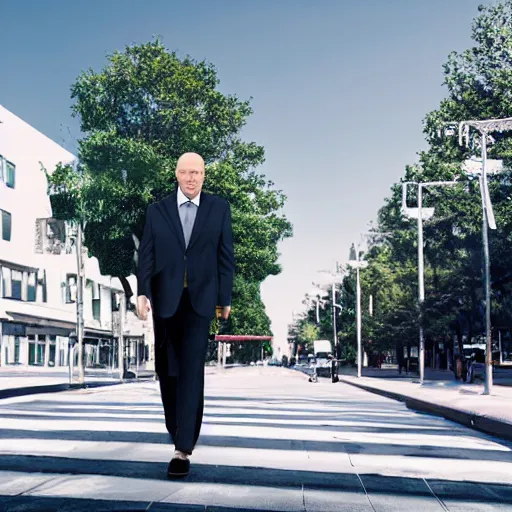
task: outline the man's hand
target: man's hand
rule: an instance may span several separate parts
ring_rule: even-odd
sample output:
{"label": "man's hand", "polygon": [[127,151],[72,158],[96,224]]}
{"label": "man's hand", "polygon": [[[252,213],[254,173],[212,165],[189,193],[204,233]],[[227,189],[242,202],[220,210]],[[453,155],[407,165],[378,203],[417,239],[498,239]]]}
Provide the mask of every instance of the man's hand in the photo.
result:
{"label": "man's hand", "polygon": [[221,307],[223,306],[217,306],[216,311],[216,315],[217,319],[221,319],[227,320],[229,317],[231,309],[231,306],[227,306]]}
{"label": "man's hand", "polygon": [[151,304],[149,300],[146,296],[142,295],[137,297],[137,315],[141,320],[146,321],[150,312],[151,312]]}

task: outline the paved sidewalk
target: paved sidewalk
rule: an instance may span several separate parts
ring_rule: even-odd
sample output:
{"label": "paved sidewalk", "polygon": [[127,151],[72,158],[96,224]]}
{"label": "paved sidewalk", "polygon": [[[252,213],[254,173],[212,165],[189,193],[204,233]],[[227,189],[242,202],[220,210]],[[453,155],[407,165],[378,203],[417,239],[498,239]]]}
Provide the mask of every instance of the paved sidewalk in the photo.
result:
{"label": "paved sidewalk", "polygon": [[[400,374],[396,365],[385,365],[381,368],[376,368],[362,367],[362,377],[382,378],[400,381],[406,381],[413,382],[419,380],[419,375],[416,371],[407,373],[404,371]],[[444,369],[434,369],[427,367],[425,369],[425,381],[456,381],[453,371]],[[496,386],[512,386],[512,368],[494,368],[493,375],[493,381]],[[340,375],[357,376],[357,368],[344,366],[340,371]],[[478,372],[478,377],[475,381],[475,384],[483,384],[483,376]]]}
{"label": "paved sidewalk", "polygon": [[[5,367],[0,367],[0,399],[9,398],[11,397],[68,390],[77,384],[70,386],[69,372],[69,368],[50,368],[15,366],[9,366]],[[114,385],[120,383],[118,377],[115,373],[107,372],[103,370],[91,370],[87,369],[85,377],[85,381],[86,387],[92,387]],[[75,378],[74,382],[76,382],[76,370],[75,373]]]}
{"label": "paved sidewalk", "polygon": [[[70,384],[69,368],[51,368],[16,366],[0,367],[0,399],[36,394],[66,391],[77,387],[77,371],[75,368],[73,384]],[[85,375],[85,387],[90,388],[121,384],[117,373],[101,369],[87,369]],[[127,379],[123,382],[134,382],[154,380],[154,372],[143,370],[138,378]],[[215,373],[220,370],[215,366],[206,366],[205,371],[206,375]],[[240,365],[229,365],[225,369],[234,369]]]}
{"label": "paved sidewalk", "polygon": [[512,387],[494,386],[492,396],[484,395],[484,386],[477,384],[462,384],[455,381],[427,381],[422,385],[416,382],[391,380],[389,379],[365,377],[358,378],[353,376],[341,375],[339,380],[362,389],[404,402],[409,408],[439,415],[467,426],[493,435],[512,440]]}

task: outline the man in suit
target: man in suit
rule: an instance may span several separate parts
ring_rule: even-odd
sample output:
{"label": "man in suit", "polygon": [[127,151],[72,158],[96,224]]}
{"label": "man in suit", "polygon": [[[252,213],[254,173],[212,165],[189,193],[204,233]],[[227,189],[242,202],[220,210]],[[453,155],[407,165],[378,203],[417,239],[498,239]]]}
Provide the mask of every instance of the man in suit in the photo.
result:
{"label": "man in suit", "polygon": [[186,153],[179,158],[176,168],[177,188],[169,197],[148,206],[143,236],[139,248],[137,313],[144,320],[152,312],[155,336],[155,362],[165,415],[166,427],[175,446],[175,452],[168,469],[169,477],[185,476],[189,472],[190,464],[189,458],[198,439],[202,421],[204,401],[204,368],[210,324],[216,313],[224,319],[229,318],[234,274],[234,256],[230,206],[223,198],[202,192],[205,172],[205,163],[197,153]]}

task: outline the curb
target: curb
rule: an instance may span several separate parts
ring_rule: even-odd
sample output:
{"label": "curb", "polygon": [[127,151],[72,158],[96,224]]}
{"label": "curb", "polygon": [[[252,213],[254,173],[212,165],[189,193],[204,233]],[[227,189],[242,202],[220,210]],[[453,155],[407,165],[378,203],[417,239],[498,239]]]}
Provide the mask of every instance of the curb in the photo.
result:
{"label": "curb", "polygon": [[340,377],[340,382],[362,389],[369,392],[405,403],[408,408],[422,412],[426,412],[456,422],[472,429],[476,430],[510,441],[512,440],[512,424],[507,422],[445,406],[436,404],[395,392],[380,389],[362,384],[352,382]]}
{"label": "curb", "polygon": [[83,386],[76,384],[62,383],[64,384],[54,384],[31,386],[6,389],[0,390],[0,400],[3,399],[23,396],[47,393],[52,393],[80,389],[87,389],[101,387],[112,386],[122,384],[122,382],[100,382],[94,383],[87,383]]}

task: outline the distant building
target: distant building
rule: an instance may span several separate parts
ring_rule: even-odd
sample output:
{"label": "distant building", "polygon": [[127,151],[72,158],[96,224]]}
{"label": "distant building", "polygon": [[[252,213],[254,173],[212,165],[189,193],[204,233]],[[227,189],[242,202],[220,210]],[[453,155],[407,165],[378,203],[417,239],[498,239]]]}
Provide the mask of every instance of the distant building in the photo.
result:
{"label": "distant building", "polygon": [[[69,342],[76,330],[76,286],[77,264],[72,226],[52,218],[51,204],[47,191],[47,181],[41,165],[51,173],[59,162],[72,163],[76,157],[0,105],[0,365],[68,366],[69,362]],[[112,368],[118,366],[116,320],[120,294],[123,290],[119,279],[101,275],[97,258],[86,258],[84,301],[85,345],[84,360],[87,367]],[[126,359],[132,365],[152,365],[153,354],[151,325],[142,322],[129,310],[125,322]],[[136,290],[133,276],[129,280]]]}

